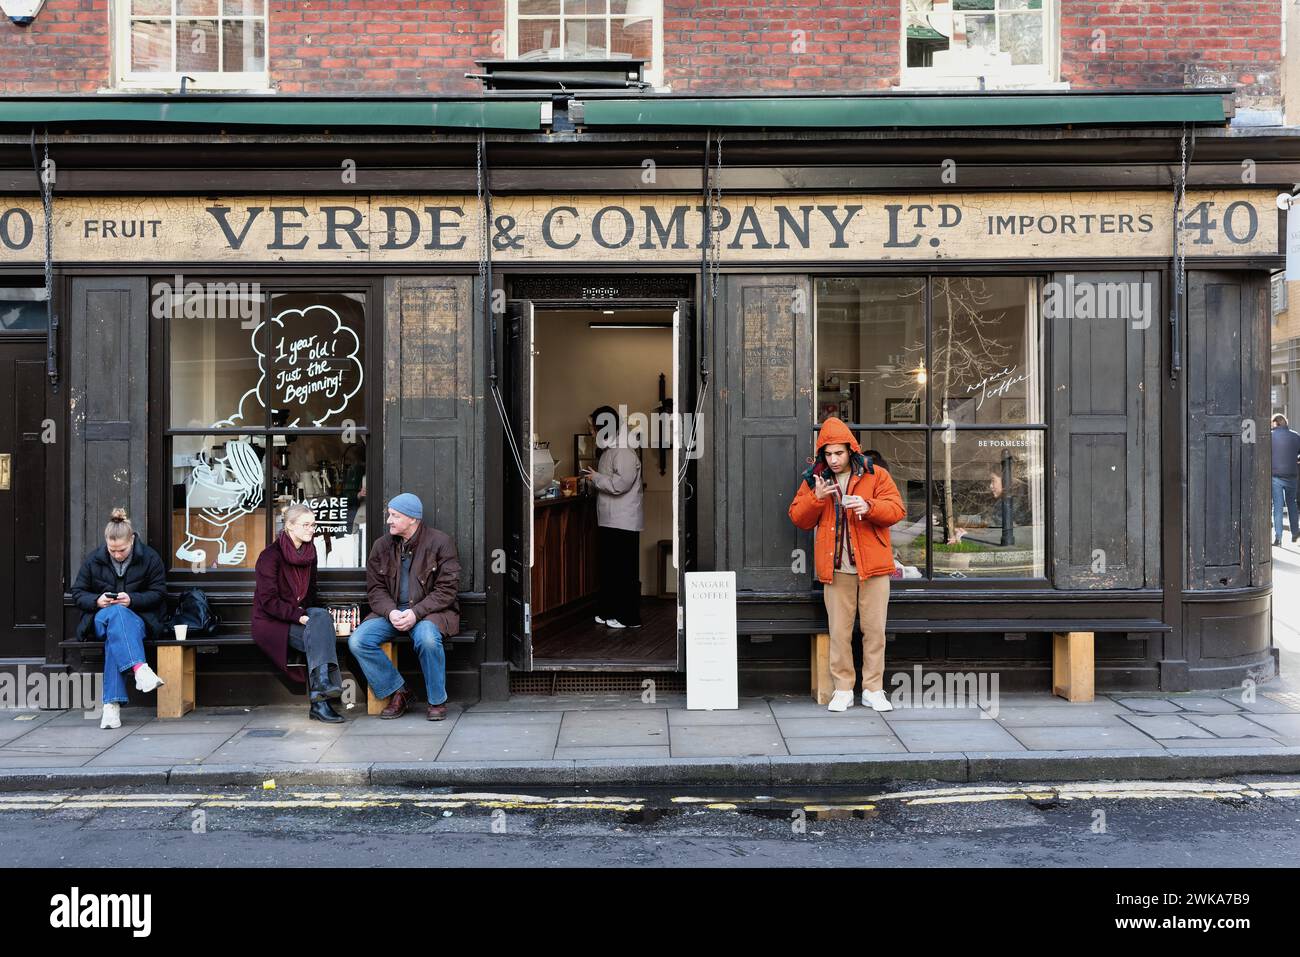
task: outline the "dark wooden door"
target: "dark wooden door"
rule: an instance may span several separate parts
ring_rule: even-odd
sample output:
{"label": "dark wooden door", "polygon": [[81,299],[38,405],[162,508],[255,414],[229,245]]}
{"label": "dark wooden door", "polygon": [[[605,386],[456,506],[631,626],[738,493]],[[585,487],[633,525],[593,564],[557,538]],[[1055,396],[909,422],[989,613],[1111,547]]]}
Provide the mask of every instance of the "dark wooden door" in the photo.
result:
{"label": "dark wooden door", "polygon": [[533,509],[530,479],[531,466],[533,382],[533,303],[525,301],[508,303],[505,326],[506,330],[505,366],[502,384],[502,396],[513,440],[504,451],[507,568],[506,613],[507,653],[513,668],[526,671],[532,670],[531,571],[533,560]]}
{"label": "dark wooden door", "polygon": [[0,657],[22,657],[43,655],[45,628],[45,601],[51,569],[46,556],[46,442],[42,441],[45,391],[44,342],[0,341],[0,530]]}

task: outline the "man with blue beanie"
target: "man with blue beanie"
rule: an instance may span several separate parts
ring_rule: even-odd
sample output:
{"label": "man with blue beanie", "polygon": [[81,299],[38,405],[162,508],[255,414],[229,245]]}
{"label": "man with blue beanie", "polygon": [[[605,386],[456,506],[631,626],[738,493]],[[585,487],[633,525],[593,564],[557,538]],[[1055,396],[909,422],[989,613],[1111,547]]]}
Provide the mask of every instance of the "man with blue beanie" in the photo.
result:
{"label": "man with blue beanie", "polygon": [[427,719],[434,721],[447,717],[444,636],[456,634],[459,628],[458,596],[461,569],[455,545],[448,534],[423,524],[423,502],[413,493],[400,493],[389,502],[386,514],[387,533],[375,542],[367,562],[367,590],[370,613],[349,639],[349,648],[361,666],[375,697],[390,699],[380,718],[393,719],[404,714],[414,697],[381,646],[404,633],[411,634],[424,677],[428,702]]}

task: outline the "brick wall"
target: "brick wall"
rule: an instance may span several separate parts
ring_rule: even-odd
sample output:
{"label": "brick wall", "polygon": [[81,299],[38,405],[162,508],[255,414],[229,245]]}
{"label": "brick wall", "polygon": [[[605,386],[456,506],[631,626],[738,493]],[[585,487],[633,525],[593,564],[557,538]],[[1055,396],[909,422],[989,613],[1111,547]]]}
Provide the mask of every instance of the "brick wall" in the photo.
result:
{"label": "brick wall", "polygon": [[[664,78],[675,91],[846,91],[890,88],[898,80],[901,0],[867,0],[844,4],[815,0],[664,0]],[[478,59],[503,56],[504,0],[271,0],[268,47],[273,85],[285,93],[447,93],[476,91],[479,85],[462,77]],[[1076,89],[1237,85],[1240,105],[1276,109],[1280,95],[1280,7],[1277,0],[1060,0],[1061,77]],[[7,92],[91,92],[111,86],[108,0],[48,0],[34,25],[24,29],[0,21],[0,90]]]}

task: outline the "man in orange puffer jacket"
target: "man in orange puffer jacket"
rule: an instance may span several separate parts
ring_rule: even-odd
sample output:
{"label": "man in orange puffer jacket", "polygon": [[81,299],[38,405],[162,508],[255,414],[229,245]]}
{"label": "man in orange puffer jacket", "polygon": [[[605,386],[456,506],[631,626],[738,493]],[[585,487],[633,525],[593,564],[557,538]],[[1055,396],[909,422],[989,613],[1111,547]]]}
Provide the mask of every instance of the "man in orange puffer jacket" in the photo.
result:
{"label": "man in orange puffer jacket", "polygon": [[823,583],[830,638],[830,667],[835,688],[828,710],[840,713],[852,704],[855,679],[851,643],[855,614],[859,617],[863,634],[862,704],[878,711],[893,710],[883,686],[886,614],[894,562],[888,529],[904,517],[905,511],[897,487],[886,469],[864,455],[854,435],[840,419],[832,416],[825,420],[817,438],[815,462],[804,474],[788,512],[793,523],[804,530],[815,529],[814,549],[816,577]]}

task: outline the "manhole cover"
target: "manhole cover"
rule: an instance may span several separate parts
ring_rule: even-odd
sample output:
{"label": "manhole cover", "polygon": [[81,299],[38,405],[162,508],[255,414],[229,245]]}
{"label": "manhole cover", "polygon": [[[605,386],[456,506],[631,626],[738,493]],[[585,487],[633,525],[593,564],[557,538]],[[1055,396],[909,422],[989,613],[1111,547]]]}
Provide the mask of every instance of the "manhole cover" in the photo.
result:
{"label": "manhole cover", "polygon": [[281,729],[252,729],[246,732],[246,737],[273,738],[284,737],[288,731]]}

